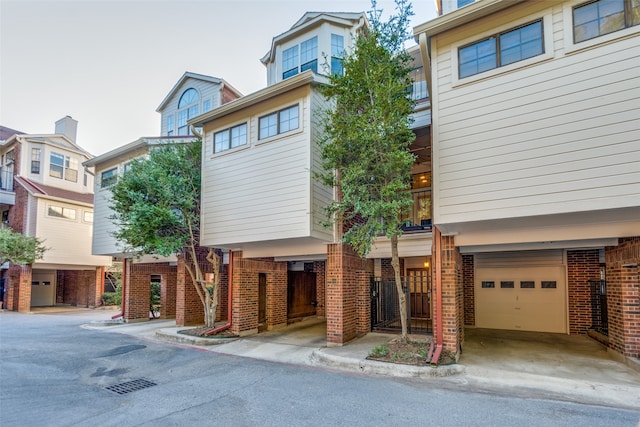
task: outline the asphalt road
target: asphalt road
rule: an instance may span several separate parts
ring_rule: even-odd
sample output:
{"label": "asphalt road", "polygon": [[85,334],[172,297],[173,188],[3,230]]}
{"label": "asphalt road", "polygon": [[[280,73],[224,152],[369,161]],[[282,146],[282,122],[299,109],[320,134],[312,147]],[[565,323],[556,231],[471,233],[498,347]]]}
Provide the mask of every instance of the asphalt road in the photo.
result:
{"label": "asphalt road", "polygon": [[[85,313],[23,315],[4,311],[0,316],[0,426],[218,426],[373,426],[420,425],[459,426],[640,426],[640,412],[535,399],[499,396],[467,390],[441,388],[428,380],[419,380],[376,377],[227,356],[213,352],[139,339],[125,335],[84,329],[79,326],[95,317]],[[107,387],[122,386],[125,393],[119,394]],[[136,391],[134,385],[147,386]]]}

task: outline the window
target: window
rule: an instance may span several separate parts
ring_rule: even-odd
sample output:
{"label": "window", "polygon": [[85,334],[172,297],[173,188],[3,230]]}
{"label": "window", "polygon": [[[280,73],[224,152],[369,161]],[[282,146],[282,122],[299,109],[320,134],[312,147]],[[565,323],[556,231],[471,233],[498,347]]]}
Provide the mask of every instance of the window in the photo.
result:
{"label": "window", "polygon": [[463,78],[539,55],[544,54],[542,20],[534,22],[499,34],[460,48],[458,52],[459,78]]}
{"label": "window", "polygon": [[91,211],[83,211],[83,220],[84,222],[93,223],[93,212]]}
{"label": "window", "polygon": [[318,41],[317,36],[306,41],[301,43],[300,48],[300,58],[301,65],[300,67],[302,73],[307,70],[311,70],[315,73],[317,73],[318,53]]}
{"label": "window", "polygon": [[297,45],[283,51],[282,57],[282,61],[283,79],[291,77],[298,73],[298,47]]}
{"label": "window", "polygon": [[203,113],[205,113],[211,110],[211,100],[208,99],[208,100],[203,101]]}
{"label": "window", "polygon": [[457,7],[459,8],[465,6],[474,2],[476,0],[457,0]]}
{"label": "window", "polygon": [[196,89],[190,88],[183,93],[179,101],[178,108],[183,109],[178,111],[178,135],[182,136],[191,135],[190,129],[188,127],[187,121],[199,114],[199,103],[200,97]]}
{"label": "window", "polygon": [[49,205],[48,210],[48,216],[67,219],[74,220],[76,219],[76,215],[77,213],[75,209],[64,207]]}
{"label": "window", "polygon": [[6,153],[5,160],[5,164],[8,165],[13,164],[15,159],[15,150],[13,149]]}
{"label": "window", "polygon": [[263,117],[259,118],[259,139],[264,139],[299,128],[299,109],[298,105],[295,105]]}
{"label": "window", "polygon": [[9,222],[9,210],[5,210],[3,211],[2,212],[2,223],[4,224],[8,224]]}
{"label": "window", "polygon": [[132,164],[131,160],[130,162],[125,163],[123,166],[123,173],[126,173],[131,170]]}
{"label": "window", "polygon": [[167,115],[167,136],[173,136],[175,131],[174,126],[174,117],[173,115],[169,115],[168,117]]}
{"label": "window", "polygon": [[640,0],[598,0],[578,6],[573,9],[573,31],[574,43],[577,43],[611,33],[622,29],[640,24]]}
{"label": "window", "polygon": [[[77,182],[78,170],[78,160],[58,153],[52,152],[50,156],[50,176],[56,178],[63,179],[74,182]],[[33,169],[33,162],[32,164],[32,171]]]}
{"label": "window", "polygon": [[114,184],[117,180],[117,168],[112,168],[112,169],[105,171],[101,173],[101,188],[105,188]]}
{"label": "window", "polygon": [[64,156],[60,154],[52,152],[50,156],[50,176],[56,178],[63,179],[64,163]]}
{"label": "window", "polygon": [[84,173],[83,182],[83,184],[85,187],[88,186],[88,174],[86,173]]}
{"label": "window", "polygon": [[331,74],[343,75],[344,73],[343,63],[344,47],[344,37],[340,35],[335,34],[331,34]]}
{"label": "window", "polygon": [[35,174],[39,174],[40,172],[41,158],[41,149],[39,148],[32,148],[31,157],[31,173]]}
{"label": "window", "polygon": [[243,122],[243,124],[232,127],[218,132],[214,134],[214,153],[220,152],[244,145],[247,143],[247,124]]}

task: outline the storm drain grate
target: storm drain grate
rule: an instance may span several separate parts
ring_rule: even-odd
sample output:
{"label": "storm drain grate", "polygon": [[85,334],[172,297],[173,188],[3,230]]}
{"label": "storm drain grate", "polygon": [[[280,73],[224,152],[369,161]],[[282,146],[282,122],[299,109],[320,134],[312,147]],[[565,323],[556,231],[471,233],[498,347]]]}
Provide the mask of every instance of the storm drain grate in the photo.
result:
{"label": "storm drain grate", "polygon": [[106,387],[106,389],[114,392],[121,395],[153,386],[157,385],[156,383],[143,379],[138,379],[129,381],[122,383],[113,385]]}

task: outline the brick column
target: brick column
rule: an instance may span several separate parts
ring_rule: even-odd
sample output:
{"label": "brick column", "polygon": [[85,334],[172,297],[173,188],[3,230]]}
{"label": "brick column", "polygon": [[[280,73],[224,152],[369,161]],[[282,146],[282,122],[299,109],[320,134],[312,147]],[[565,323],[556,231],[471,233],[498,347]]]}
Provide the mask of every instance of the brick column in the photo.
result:
{"label": "brick column", "polygon": [[[358,257],[348,245],[342,244],[329,244],[327,249],[328,255],[326,273],[326,306],[327,328],[327,346],[339,346],[357,337],[358,333],[365,328],[365,324],[358,325],[358,303],[363,297],[362,286],[368,286],[368,277],[364,274],[357,273],[366,271],[366,260]],[[369,296],[367,291],[365,300],[369,301]]]}
{"label": "brick column", "polygon": [[7,288],[6,295],[5,307],[10,310],[21,312],[30,312],[31,294],[32,270],[31,264],[22,266],[20,265],[11,265],[8,271],[8,284],[4,284]]}
{"label": "brick column", "polygon": [[144,265],[134,264],[131,259],[126,259],[122,268],[126,270],[124,276],[127,282],[124,290],[123,297],[125,304],[125,309],[124,320],[127,322],[140,322],[149,320],[150,295],[150,274],[144,270]]}
{"label": "brick column", "polygon": [[591,285],[589,281],[600,279],[599,251],[596,249],[587,250],[567,251],[568,300],[569,314],[569,328],[570,334],[586,334],[592,325]]}
{"label": "brick column", "polygon": [[609,337],[609,347],[629,357],[640,357],[640,280],[639,276],[640,252],[640,236],[619,239],[619,246],[605,248]]}
{"label": "brick column", "polygon": [[196,289],[188,272],[185,266],[185,259],[179,256],[178,260],[176,278],[176,325],[181,326],[187,326],[202,325],[204,322],[204,308]]}
{"label": "brick column", "polygon": [[105,266],[96,267],[95,274],[95,280],[94,299],[93,306],[96,307],[100,305],[102,301],[101,297],[104,292],[104,277]]}
{"label": "brick column", "polygon": [[475,288],[474,265],[474,259],[473,255],[462,255],[463,269],[464,306],[464,324],[466,325],[475,326]]}
{"label": "brick column", "polygon": [[[455,353],[459,352],[464,342],[464,297],[463,276],[462,272],[463,268],[462,257],[457,247],[455,247],[453,236],[442,236],[441,258],[442,268],[442,311],[443,333],[443,348]],[[434,321],[434,328],[438,318],[436,313]]]}
{"label": "brick column", "polygon": [[316,314],[317,316],[324,317],[326,313],[326,300],[325,296],[326,280],[326,262],[322,261],[313,263],[313,270],[316,274],[316,302],[317,300]]}
{"label": "brick column", "polygon": [[160,302],[161,306],[161,311],[160,318],[165,319],[172,319],[176,318],[177,281],[177,268],[172,266],[162,274],[161,291],[161,298]]}

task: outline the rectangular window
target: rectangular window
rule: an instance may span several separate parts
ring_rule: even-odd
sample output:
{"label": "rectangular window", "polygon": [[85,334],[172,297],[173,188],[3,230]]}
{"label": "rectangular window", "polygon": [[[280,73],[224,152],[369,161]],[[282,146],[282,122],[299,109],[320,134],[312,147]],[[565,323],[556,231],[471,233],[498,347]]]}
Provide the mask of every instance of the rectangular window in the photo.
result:
{"label": "rectangular window", "polygon": [[56,153],[52,152],[50,156],[50,176],[56,178],[62,179],[63,175],[65,160],[63,155]]}
{"label": "rectangular window", "polygon": [[300,48],[300,61],[301,65],[300,68],[301,72],[308,70],[311,70],[315,73],[317,73],[318,53],[318,41],[317,36],[301,43]]}
{"label": "rectangular window", "polygon": [[298,72],[298,47],[297,45],[283,51],[282,56],[282,62],[283,80],[290,77],[295,76]]}
{"label": "rectangular window", "polygon": [[611,33],[622,29],[640,24],[640,0],[598,0],[578,6],[573,9],[573,27],[574,43],[577,43]]}
{"label": "rectangular window", "polygon": [[495,288],[495,282],[493,281],[483,281],[481,285],[483,289],[484,288]]}
{"label": "rectangular window", "polygon": [[214,133],[214,153],[220,152],[244,145],[247,143],[247,123],[242,124]]}
{"label": "rectangular window", "polygon": [[31,157],[31,173],[35,174],[39,174],[40,172],[41,158],[41,149],[39,148],[32,148]]}
{"label": "rectangular window", "polygon": [[83,181],[83,185],[86,187],[88,184],[88,174],[86,173],[84,173]]}
{"label": "rectangular window", "polygon": [[93,212],[89,211],[83,211],[83,220],[84,222],[93,223]]}
{"label": "rectangular window", "polygon": [[542,19],[521,27],[504,32],[460,48],[458,52],[459,78],[464,78],[539,55],[544,54],[543,37],[543,28]]}
{"label": "rectangular window", "polygon": [[173,115],[169,115],[168,117],[167,115],[167,136],[173,136],[175,131],[174,128],[174,117]]}
{"label": "rectangular window", "polygon": [[186,136],[188,133],[188,128],[187,124],[188,116],[188,110],[184,109],[186,110],[179,111],[178,114],[178,135],[182,136]]}
{"label": "rectangular window", "polygon": [[78,160],[67,156],[65,158],[65,180],[71,181],[73,182],[77,182],[78,172]]}
{"label": "rectangular window", "polygon": [[500,287],[503,288],[514,288],[514,282],[512,281],[501,281],[500,283]]}
{"label": "rectangular window", "polygon": [[117,180],[117,168],[112,168],[112,169],[105,171],[101,173],[101,188],[105,188],[110,186],[114,184]]}
{"label": "rectangular window", "polygon": [[520,284],[520,288],[528,289],[532,289],[535,288],[535,282],[533,281],[521,281]]}
{"label": "rectangular window", "polygon": [[70,208],[57,206],[49,205],[48,210],[48,216],[74,220],[76,219],[76,210]]}
{"label": "rectangular window", "polygon": [[264,139],[299,128],[299,105],[295,105],[260,118],[259,121],[259,139]]}
{"label": "rectangular window", "polygon": [[474,2],[476,0],[457,0],[457,7],[459,8],[465,6]]}
{"label": "rectangular window", "polygon": [[8,224],[9,222],[9,212],[8,210],[4,210],[3,212],[2,210],[2,223],[4,224]]}
{"label": "rectangular window", "polygon": [[211,100],[204,100],[203,103],[203,113],[205,113],[211,110]]}
{"label": "rectangular window", "polygon": [[335,34],[331,34],[331,74],[343,75],[344,73],[343,63],[344,49],[344,37],[340,35]]}
{"label": "rectangular window", "polygon": [[555,289],[557,286],[557,282],[555,281],[542,281],[541,284],[541,288],[544,289]]}

